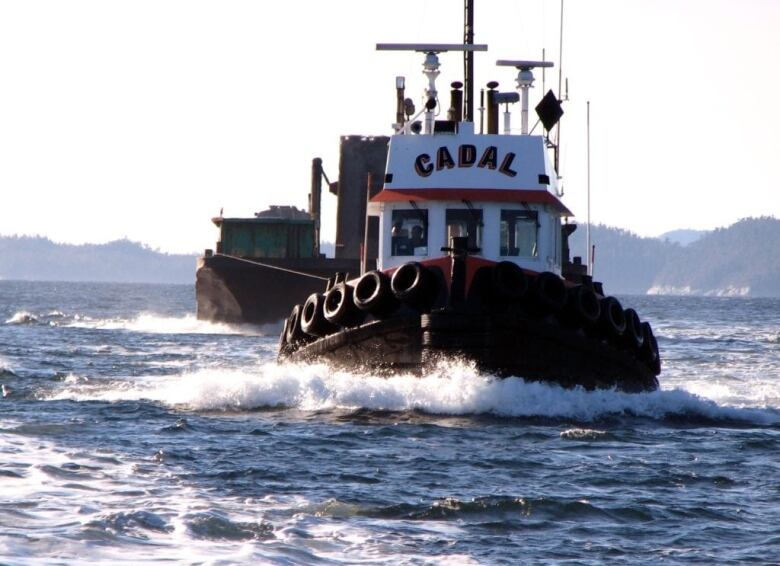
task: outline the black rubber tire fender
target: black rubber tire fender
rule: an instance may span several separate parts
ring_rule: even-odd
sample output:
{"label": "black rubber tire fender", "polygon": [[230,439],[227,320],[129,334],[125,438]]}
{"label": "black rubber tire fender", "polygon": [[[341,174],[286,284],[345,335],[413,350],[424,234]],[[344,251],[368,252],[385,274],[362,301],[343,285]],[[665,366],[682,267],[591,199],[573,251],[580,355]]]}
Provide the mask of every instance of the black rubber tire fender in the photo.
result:
{"label": "black rubber tire fender", "polygon": [[283,327],[279,339],[279,352],[286,351],[288,342],[287,341],[287,333],[289,321],[289,316],[284,320]]}
{"label": "black rubber tire fender", "polygon": [[626,321],[626,327],[623,336],[623,343],[625,347],[632,351],[637,352],[643,347],[644,339],[642,324],[636,311],[632,308],[624,309],[624,314]]}
{"label": "black rubber tire fender", "polygon": [[567,296],[566,289],[564,282],[559,276],[551,272],[542,272],[536,276],[530,286],[530,291],[526,298],[531,308],[538,311],[543,314],[556,313],[560,312],[565,305]]}
{"label": "black rubber tire fender", "polygon": [[354,326],[360,324],[365,317],[365,313],[356,306],[353,300],[354,291],[352,287],[343,282],[334,286],[326,293],[324,298],[323,313],[326,320],[333,324],[344,327]]}
{"label": "black rubber tire fender", "polygon": [[353,302],[359,310],[370,313],[380,318],[389,314],[397,308],[398,302],[392,292],[389,276],[383,272],[376,270],[372,270],[360,277],[355,286],[353,293]]}
{"label": "black rubber tire fender", "polygon": [[593,290],[582,285],[577,285],[568,289],[567,293],[565,309],[570,320],[585,327],[590,327],[594,325],[598,322],[601,312],[601,307],[598,298]]}
{"label": "black rubber tire fender", "polygon": [[657,342],[653,332],[652,327],[649,322],[642,322],[641,326],[643,337],[643,344],[639,351],[639,358],[643,361],[652,369],[655,375],[659,375],[661,368],[660,355]]}
{"label": "black rubber tire fender", "polygon": [[393,274],[391,281],[391,289],[393,294],[397,299],[411,307],[424,311],[428,309],[436,296],[436,281],[433,275],[428,269],[418,262],[409,262],[400,266]]}
{"label": "black rubber tire fender", "polygon": [[312,293],[307,299],[302,308],[300,318],[300,324],[302,331],[311,336],[318,337],[324,336],[336,330],[336,327],[325,319],[323,310],[324,302],[324,294],[320,293]]}
{"label": "black rubber tire fender", "polygon": [[493,296],[492,298],[500,302],[515,302],[520,300],[527,292],[529,285],[529,280],[522,268],[513,262],[507,261],[500,261],[493,267],[491,275],[491,288]]}
{"label": "black rubber tire fender", "polygon": [[289,346],[294,346],[308,338],[301,328],[301,313],[304,306],[300,304],[295,304],[285,324],[286,332],[286,341]]}
{"label": "black rubber tire fender", "polygon": [[599,319],[599,326],[607,338],[618,340],[625,331],[626,325],[625,313],[619,301],[613,297],[609,296],[601,299],[600,304],[601,313]]}

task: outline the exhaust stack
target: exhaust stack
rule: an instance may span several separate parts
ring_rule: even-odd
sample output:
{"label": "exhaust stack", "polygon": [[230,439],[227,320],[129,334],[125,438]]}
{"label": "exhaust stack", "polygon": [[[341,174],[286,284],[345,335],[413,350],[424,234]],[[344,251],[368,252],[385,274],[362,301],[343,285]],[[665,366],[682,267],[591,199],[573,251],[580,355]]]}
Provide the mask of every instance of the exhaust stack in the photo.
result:
{"label": "exhaust stack", "polygon": [[487,95],[487,134],[498,134],[498,120],[499,114],[498,103],[496,100],[496,95],[498,95],[498,91],[494,89],[498,88],[499,83],[495,81],[492,81],[486,84],[488,88]]}
{"label": "exhaust stack", "polygon": [[459,80],[451,83],[452,90],[451,91],[451,102],[449,112],[448,119],[457,123],[463,122],[462,108],[463,110],[463,91],[459,90],[464,86]]}
{"label": "exhaust stack", "polygon": [[321,195],[323,171],[321,158],[314,158],[312,161],[311,186],[311,191],[309,195],[309,215],[314,221],[314,256],[319,258],[320,252],[320,230],[321,208]]}

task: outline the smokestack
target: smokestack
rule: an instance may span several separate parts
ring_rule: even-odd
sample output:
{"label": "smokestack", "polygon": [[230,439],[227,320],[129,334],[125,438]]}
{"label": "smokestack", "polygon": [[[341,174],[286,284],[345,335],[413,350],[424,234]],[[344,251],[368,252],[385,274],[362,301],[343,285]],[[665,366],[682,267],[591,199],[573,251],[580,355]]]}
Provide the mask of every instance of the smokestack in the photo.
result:
{"label": "smokestack", "polygon": [[451,83],[452,90],[451,91],[451,102],[448,119],[460,124],[463,118],[462,112],[463,104],[463,91],[459,90],[463,87],[463,83],[456,81]]}
{"label": "smokestack", "polygon": [[404,97],[405,89],[405,77],[399,75],[396,79],[396,101],[397,105],[396,112],[396,123],[399,129],[403,127],[405,120],[404,114],[405,106],[405,101]]}
{"label": "smokestack", "polygon": [[495,96],[499,93],[495,89],[498,87],[499,83],[495,81],[487,83],[488,90],[487,95],[487,134],[498,134],[498,130],[499,112],[498,103]]}
{"label": "smokestack", "polygon": [[311,191],[309,195],[309,215],[314,221],[314,253],[315,257],[319,257],[320,253],[320,228],[321,206],[321,195],[323,171],[321,158],[314,158],[312,162],[311,187]]}

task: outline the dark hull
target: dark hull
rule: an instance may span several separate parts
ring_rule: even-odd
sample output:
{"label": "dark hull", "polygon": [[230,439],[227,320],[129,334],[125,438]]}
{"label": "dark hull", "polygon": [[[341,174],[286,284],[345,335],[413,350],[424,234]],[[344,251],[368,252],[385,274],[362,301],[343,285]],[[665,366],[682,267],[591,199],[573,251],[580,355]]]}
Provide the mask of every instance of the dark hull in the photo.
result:
{"label": "dark hull", "polygon": [[224,255],[199,258],[196,279],[197,318],[201,320],[238,323],[269,324],[277,323],[288,316],[290,305],[301,297],[322,289],[325,283],[324,278],[332,277],[335,272],[347,272],[355,274],[359,271],[359,261],[323,258],[299,259],[261,259],[265,266]]}
{"label": "dark hull", "polygon": [[391,272],[367,272],[358,280],[338,283],[323,293],[315,293],[292,309],[280,341],[280,359],[295,361],[325,361],[337,367],[382,373],[423,372],[448,359],[464,359],[474,363],[481,372],[502,377],[515,376],[534,381],[546,381],[566,387],[613,388],[630,392],[657,390],[660,359],[657,343],[649,323],[641,321],[634,309],[624,309],[614,297],[605,297],[588,285],[567,283],[555,274],[525,271],[511,262],[496,262],[472,257],[454,257],[407,263]]}
{"label": "dark hull", "polygon": [[659,386],[652,363],[595,335],[589,335],[581,329],[568,328],[552,315],[536,319],[519,312],[488,315],[442,311],[421,315],[409,315],[374,321],[352,328],[346,328],[302,346],[286,357],[294,361],[326,361],[335,366],[379,372],[422,371],[434,367],[442,359],[464,359],[474,362],[480,371],[501,377],[518,376],[528,380],[553,382],[565,387],[581,386],[587,389],[612,388],[632,392],[654,390]]}

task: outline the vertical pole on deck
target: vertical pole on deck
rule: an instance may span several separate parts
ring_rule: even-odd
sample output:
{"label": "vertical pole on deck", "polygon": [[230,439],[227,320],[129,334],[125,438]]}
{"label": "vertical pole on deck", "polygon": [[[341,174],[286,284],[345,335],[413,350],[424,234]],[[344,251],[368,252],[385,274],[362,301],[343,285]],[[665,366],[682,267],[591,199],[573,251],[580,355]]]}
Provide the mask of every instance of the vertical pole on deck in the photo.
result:
{"label": "vertical pole on deck", "polygon": [[[474,122],[474,93],[473,86],[474,64],[474,51],[464,50],[464,90],[465,122]],[[464,44],[471,45],[474,43],[474,25],[473,21],[474,11],[474,0],[464,0]]]}
{"label": "vertical pole on deck", "polygon": [[[563,65],[563,34],[564,0],[560,0],[560,20],[559,43],[559,64],[558,69],[559,73],[558,92],[558,98],[561,102],[565,99],[562,91],[563,83],[562,71]],[[554,166],[557,174],[560,176],[560,164],[561,122],[559,121],[556,126],[555,138],[554,161],[555,161]],[[568,91],[568,82],[566,91]]]}
{"label": "vertical pole on deck", "polygon": [[591,242],[591,166],[590,143],[590,101],[587,101],[587,112],[586,116],[587,126],[587,228],[586,232],[587,246],[587,256],[588,260],[587,265],[587,274],[592,276],[593,272],[593,250]]}
{"label": "vertical pole on deck", "polygon": [[367,271],[368,261],[368,250],[369,228],[368,203],[370,202],[373,183],[373,174],[369,171],[367,175],[366,194],[366,211],[364,220],[365,224],[363,242],[360,249],[360,273],[361,277]]}
{"label": "vertical pole on deck", "polygon": [[314,257],[319,257],[320,253],[320,237],[321,215],[321,192],[323,171],[321,158],[315,158],[312,160],[311,183],[311,191],[309,195],[309,215],[314,221]]}

